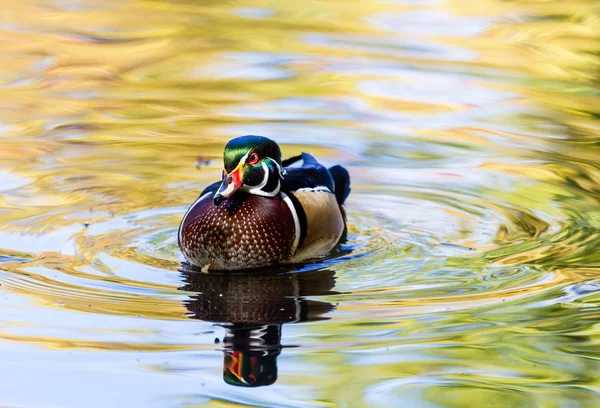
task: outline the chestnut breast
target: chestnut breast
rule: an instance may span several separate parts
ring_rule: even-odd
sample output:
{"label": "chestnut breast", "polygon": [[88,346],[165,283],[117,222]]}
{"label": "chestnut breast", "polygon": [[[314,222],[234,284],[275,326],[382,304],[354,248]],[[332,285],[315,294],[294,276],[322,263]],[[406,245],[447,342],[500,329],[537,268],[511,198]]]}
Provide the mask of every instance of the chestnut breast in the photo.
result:
{"label": "chestnut breast", "polygon": [[217,270],[231,270],[265,266],[287,261],[291,259],[294,241],[296,235],[294,218],[287,204],[279,197],[265,197],[238,192],[217,206],[213,200],[213,194],[207,194],[194,203],[182,220],[180,235],[180,248],[188,260],[196,266]]}

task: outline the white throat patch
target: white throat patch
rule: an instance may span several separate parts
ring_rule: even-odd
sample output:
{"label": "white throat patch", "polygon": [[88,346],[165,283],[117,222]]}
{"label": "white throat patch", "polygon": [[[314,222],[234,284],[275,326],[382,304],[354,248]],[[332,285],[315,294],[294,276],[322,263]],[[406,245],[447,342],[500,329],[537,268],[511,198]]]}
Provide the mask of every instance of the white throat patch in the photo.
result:
{"label": "white throat patch", "polygon": [[[277,184],[274,190],[269,192],[262,190],[267,184],[269,180],[269,169],[266,163],[263,161],[261,165],[264,172],[264,176],[262,182],[257,186],[248,187],[250,186],[245,186],[241,189],[251,194],[268,197],[273,197],[279,194],[281,186],[280,177],[278,177]],[[278,168],[279,174],[281,177],[281,168],[277,162],[271,158],[266,157],[276,164]]]}

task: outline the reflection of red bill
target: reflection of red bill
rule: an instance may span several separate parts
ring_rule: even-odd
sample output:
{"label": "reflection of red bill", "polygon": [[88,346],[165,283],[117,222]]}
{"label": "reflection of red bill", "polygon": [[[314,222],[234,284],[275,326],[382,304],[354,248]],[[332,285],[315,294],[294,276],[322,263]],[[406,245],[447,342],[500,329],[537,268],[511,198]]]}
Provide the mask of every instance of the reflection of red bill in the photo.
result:
{"label": "reflection of red bill", "polygon": [[247,387],[255,387],[269,385],[273,384],[277,378],[276,358],[279,354],[279,350],[272,352],[264,350],[246,350],[244,351],[234,350],[224,352],[223,380],[227,383],[231,385]]}
{"label": "reflection of red bill", "polygon": [[243,354],[239,351],[231,351],[227,352],[224,360],[224,366],[223,370],[224,372],[228,371],[240,380],[240,381],[244,382],[242,375],[242,362]]}

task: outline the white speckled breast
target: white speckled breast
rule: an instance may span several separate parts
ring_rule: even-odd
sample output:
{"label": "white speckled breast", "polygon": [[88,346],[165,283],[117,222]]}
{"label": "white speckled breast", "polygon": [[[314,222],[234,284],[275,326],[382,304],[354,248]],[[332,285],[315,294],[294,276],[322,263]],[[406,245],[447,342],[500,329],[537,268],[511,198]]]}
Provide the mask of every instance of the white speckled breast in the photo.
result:
{"label": "white speckled breast", "polygon": [[294,218],[288,206],[280,197],[264,197],[242,193],[236,193],[231,198],[224,201],[218,206],[214,204],[212,194],[197,201],[187,212],[180,227],[180,248],[189,262],[198,267],[214,270],[236,270],[284,263],[291,258],[296,235]]}

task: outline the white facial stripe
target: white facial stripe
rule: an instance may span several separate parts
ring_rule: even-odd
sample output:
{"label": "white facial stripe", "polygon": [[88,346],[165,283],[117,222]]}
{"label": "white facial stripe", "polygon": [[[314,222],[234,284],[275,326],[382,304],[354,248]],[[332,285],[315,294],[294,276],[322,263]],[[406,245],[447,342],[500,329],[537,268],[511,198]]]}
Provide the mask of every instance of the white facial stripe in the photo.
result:
{"label": "white facial stripe", "polygon": [[262,190],[263,187],[265,187],[268,181],[269,177],[269,169],[265,161],[262,161],[261,166],[263,168],[264,174],[263,180],[260,185],[256,186],[255,188]]}
{"label": "white facial stripe", "polygon": [[300,228],[300,224],[297,212],[292,201],[286,194],[282,192],[281,195],[284,201],[287,205],[291,211],[294,222],[295,228],[295,236],[291,252],[291,256],[295,255],[299,242],[301,233]]}
{"label": "white facial stripe", "polygon": [[271,192],[267,192],[256,188],[245,190],[242,191],[246,191],[249,193],[256,195],[267,197],[273,197],[277,195],[280,191],[281,186],[279,180],[276,188]]}
{"label": "white facial stripe", "polygon": [[279,163],[271,158],[269,157],[268,157],[277,167],[279,172],[279,176],[282,177],[283,177],[283,172],[281,167]]}
{"label": "white facial stripe", "polygon": [[263,195],[263,193],[262,188],[267,184],[269,175],[268,168],[265,162],[263,161],[261,165],[263,169],[264,173],[264,176],[262,182],[257,186],[255,186],[249,189],[248,190],[249,193],[259,195]]}
{"label": "white facial stripe", "polygon": [[246,161],[249,156],[252,149],[251,149],[240,159],[239,164],[243,164],[242,165],[246,164]]}
{"label": "white facial stripe", "polygon": [[277,185],[277,186],[273,192],[272,191],[273,195],[279,194],[278,193],[280,192],[281,184],[279,179],[278,178]]}
{"label": "white facial stripe", "polygon": [[228,184],[226,189],[224,191],[220,193],[221,195],[228,198],[231,194],[233,194],[235,186],[233,182],[232,182]]}
{"label": "white facial stripe", "polygon": [[[261,183],[257,186],[255,186],[247,190],[249,193],[261,196],[271,197],[275,196],[279,193],[281,185],[278,178],[277,186],[274,190],[270,192],[265,191],[261,190],[267,185],[269,177],[269,168],[264,160],[261,165],[263,169],[264,173],[264,177]],[[272,162],[278,165],[273,159],[269,158]]]}

